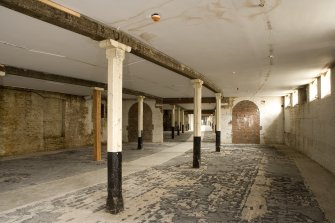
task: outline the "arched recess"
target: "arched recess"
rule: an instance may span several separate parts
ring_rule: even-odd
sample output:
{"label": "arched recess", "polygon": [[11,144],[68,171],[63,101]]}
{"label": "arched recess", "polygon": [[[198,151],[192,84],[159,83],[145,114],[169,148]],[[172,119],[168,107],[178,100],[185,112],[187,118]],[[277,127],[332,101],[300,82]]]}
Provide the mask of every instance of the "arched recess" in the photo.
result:
{"label": "arched recess", "polygon": [[236,104],[233,109],[232,116],[232,143],[237,144],[260,144],[260,115],[259,110],[256,104],[248,100],[244,100]]}
{"label": "arched recess", "polygon": [[[128,141],[131,142],[137,142],[138,138],[138,103],[134,103],[129,110],[128,117]],[[142,137],[144,142],[152,142],[153,133],[152,112],[151,108],[145,103],[143,103],[143,133]]]}

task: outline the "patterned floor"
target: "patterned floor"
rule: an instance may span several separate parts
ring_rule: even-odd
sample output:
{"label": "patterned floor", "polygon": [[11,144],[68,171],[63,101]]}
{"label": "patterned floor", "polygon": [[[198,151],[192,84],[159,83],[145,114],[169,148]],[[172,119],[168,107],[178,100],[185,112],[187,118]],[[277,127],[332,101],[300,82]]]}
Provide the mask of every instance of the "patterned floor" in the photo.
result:
{"label": "patterned floor", "polygon": [[58,197],[49,199],[4,213],[0,213],[0,222],[23,222],[27,223],[46,222],[184,222],[253,222],[286,223],[327,222],[313,194],[306,186],[295,164],[281,151],[272,147],[256,146],[243,146],[235,147],[223,147],[219,154],[203,147],[201,169],[191,169],[192,153],[187,153],[158,166],[124,177],[123,184],[125,207],[125,211],[118,215],[112,215],[105,212],[106,184],[100,184],[86,188]]}

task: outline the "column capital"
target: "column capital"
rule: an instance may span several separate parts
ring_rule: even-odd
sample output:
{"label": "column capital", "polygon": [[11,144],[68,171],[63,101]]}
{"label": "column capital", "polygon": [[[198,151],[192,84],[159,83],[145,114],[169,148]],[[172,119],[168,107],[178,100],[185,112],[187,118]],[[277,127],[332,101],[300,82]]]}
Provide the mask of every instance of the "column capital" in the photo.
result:
{"label": "column capital", "polygon": [[139,100],[142,100],[146,97],[144,96],[137,96],[138,101]]}
{"label": "column capital", "polygon": [[203,81],[199,79],[194,79],[192,80],[191,80],[193,87],[201,87],[203,83]]}
{"label": "column capital", "polygon": [[104,91],[104,88],[94,87],[90,88],[93,90],[100,91]]}
{"label": "column capital", "polygon": [[131,47],[130,47],[126,45],[111,39],[105,39],[107,40],[100,41],[99,45],[101,49],[102,48],[107,49],[116,48],[121,49],[126,52],[130,52],[131,51]]}
{"label": "column capital", "polygon": [[172,109],[175,109],[177,107],[174,105],[172,105]]}
{"label": "column capital", "polygon": [[215,93],[215,96],[217,100],[222,98],[222,93]]}
{"label": "column capital", "polygon": [[129,52],[131,51],[131,47],[128,46],[118,42],[111,39],[107,39],[100,42],[99,45],[100,47],[106,49],[106,58],[109,59],[118,59],[122,61],[124,60],[125,56],[125,52]]}

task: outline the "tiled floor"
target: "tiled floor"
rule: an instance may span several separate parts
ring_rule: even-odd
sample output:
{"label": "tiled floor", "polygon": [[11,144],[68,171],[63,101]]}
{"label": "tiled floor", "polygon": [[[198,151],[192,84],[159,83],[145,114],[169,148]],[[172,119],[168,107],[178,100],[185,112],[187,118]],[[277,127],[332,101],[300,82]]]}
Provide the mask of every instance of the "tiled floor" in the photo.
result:
{"label": "tiled floor", "polygon": [[[173,155],[169,161],[149,167],[140,169],[124,177],[123,182],[123,192],[125,203],[125,211],[117,215],[111,215],[105,211],[106,183],[102,182],[38,201],[0,213],[0,222],[162,222],[283,222],[327,222],[325,215],[313,193],[306,184],[302,175],[295,163],[283,150],[268,146],[236,146],[222,147],[221,152],[214,152],[212,143],[203,143],[201,169],[191,169],[192,159],[192,143],[185,143],[166,143],[158,145],[152,144],[152,151],[147,150],[147,154],[142,156],[129,145],[128,157],[133,157],[129,164],[134,163],[142,159],[151,160],[151,156],[162,157],[167,156],[169,152],[181,150],[189,152]],[[98,167],[89,161],[89,155],[78,154],[70,159],[78,159],[74,163],[74,167],[79,163],[90,166],[84,171],[88,171]],[[35,168],[33,172],[42,178],[48,171]],[[49,163],[60,168],[61,162],[55,162],[49,159]],[[70,179],[80,173],[74,168],[73,175],[65,175]],[[68,156],[64,152],[57,155],[66,160]],[[22,180],[22,182],[34,182],[35,178]],[[25,160],[17,159],[16,164],[28,162]],[[141,162],[138,162],[135,168],[140,168]],[[40,156],[36,158],[43,160],[45,156]],[[13,185],[18,182],[10,181],[9,183]],[[71,170],[70,161],[67,168]],[[160,146],[165,148],[156,150]],[[30,167],[26,167],[28,174]],[[0,166],[5,165],[2,161]]]}

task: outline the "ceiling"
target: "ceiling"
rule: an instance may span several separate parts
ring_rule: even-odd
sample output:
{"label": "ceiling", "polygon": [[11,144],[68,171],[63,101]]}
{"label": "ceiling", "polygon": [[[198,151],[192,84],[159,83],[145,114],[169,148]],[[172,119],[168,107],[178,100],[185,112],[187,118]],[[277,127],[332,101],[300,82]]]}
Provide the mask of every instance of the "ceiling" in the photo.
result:
{"label": "ceiling", "polygon": [[[102,0],[98,1],[84,0],[53,0],[60,4],[103,23],[120,29],[130,34],[196,70],[202,73],[212,82],[222,89],[224,96],[281,96],[300,85],[305,84],[320,73],[326,65],[334,61],[335,55],[335,0],[265,0],[265,7],[258,6],[260,0],[142,0],[132,1],[128,0],[118,1]],[[0,6],[0,63],[35,70],[106,83],[107,77],[107,62],[104,51],[100,49],[97,42],[80,35],[10,10]],[[190,80],[164,68],[131,54],[127,54],[124,65],[124,73],[123,86],[130,89],[144,92],[161,97],[193,97],[193,90]],[[1,80],[1,84],[84,95],[88,95],[91,89],[76,86],[26,79],[8,75]],[[154,23],[149,16],[156,12],[161,14],[161,21]],[[203,87],[203,97],[213,97],[214,93]]]}

